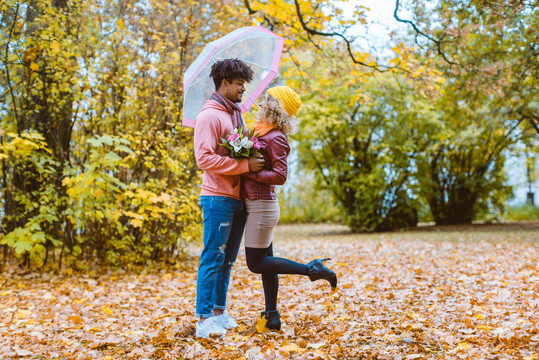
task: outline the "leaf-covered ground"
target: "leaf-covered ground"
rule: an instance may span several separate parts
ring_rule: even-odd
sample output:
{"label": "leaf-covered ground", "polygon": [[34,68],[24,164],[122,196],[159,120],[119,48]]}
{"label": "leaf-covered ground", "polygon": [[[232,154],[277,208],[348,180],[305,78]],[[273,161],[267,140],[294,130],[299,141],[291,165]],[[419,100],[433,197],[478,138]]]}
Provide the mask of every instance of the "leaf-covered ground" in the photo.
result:
{"label": "leaf-covered ground", "polygon": [[117,273],[95,276],[24,273],[14,269],[4,269],[0,277],[0,358],[69,359],[119,359],[123,358],[180,359],[456,359],[539,359],[539,223],[529,223],[525,226],[487,226],[460,228],[427,228],[422,231],[368,235],[352,235],[336,226],[283,226],[278,228],[275,238],[276,254],[305,262],[317,257],[333,257],[328,264],[339,274],[339,290],[332,293],[327,282],[311,282],[305,277],[287,275],[281,277],[279,308],[284,323],[281,333],[255,333],[254,326],[259,313],[264,308],[260,278],[249,272],[242,253],[234,269],[228,299],[229,311],[241,325],[223,338],[200,340],[194,339],[196,262],[174,269],[149,272],[141,275]]}

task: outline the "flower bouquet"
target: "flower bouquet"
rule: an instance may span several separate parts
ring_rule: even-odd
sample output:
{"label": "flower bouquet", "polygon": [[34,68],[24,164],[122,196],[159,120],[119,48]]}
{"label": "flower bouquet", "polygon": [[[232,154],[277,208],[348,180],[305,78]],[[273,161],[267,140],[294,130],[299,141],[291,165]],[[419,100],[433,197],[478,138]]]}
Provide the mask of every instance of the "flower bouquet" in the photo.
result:
{"label": "flower bouquet", "polygon": [[239,126],[241,127],[236,128],[228,135],[226,139],[222,138],[221,137],[222,143],[219,144],[228,150],[228,154],[224,154],[222,155],[234,158],[238,160],[242,159],[247,158],[254,154],[259,154],[257,150],[260,149],[260,145],[256,136],[254,136],[254,130],[251,130],[246,136],[244,126]]}

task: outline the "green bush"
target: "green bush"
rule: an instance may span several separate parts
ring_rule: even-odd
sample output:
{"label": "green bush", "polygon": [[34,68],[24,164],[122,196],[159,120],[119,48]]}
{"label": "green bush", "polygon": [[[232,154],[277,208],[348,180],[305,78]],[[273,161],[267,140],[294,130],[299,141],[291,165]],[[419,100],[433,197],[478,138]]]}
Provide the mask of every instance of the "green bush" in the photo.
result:
{"label": "green bush", "polygon": [[290,187],[277,189],[277,196],[279,200],[280,210],[281,209],[279,223],[339,223],[343,221],[339,215],[339,210],[331,195],[327,190],[314,190],[314,180],[304,180],[301,184],[297,184]]}
{"label": "green bush", "polygon": [[539,220],[539,206],[528,204],[523,205],[509,206],[506,211],[505,218],[508,220],[520,221],[525,220]]}

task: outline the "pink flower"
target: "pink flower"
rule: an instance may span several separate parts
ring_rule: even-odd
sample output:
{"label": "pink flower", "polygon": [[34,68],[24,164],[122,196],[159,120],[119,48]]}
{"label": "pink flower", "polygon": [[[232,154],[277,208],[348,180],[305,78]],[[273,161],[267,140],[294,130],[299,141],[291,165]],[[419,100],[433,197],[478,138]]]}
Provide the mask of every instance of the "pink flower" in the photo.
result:
{"label": "pink flower", "polygon": [[254,136],[250,139],[253,143],[253,147],[258,150],[259,148],[260,150],[261,146],[259,142],[257,137]]}
{"label": "pink flower", "polygon": [[230,142],[232,142],[236,140],[240,137],[240,135],[236,133],[237,134],[233,134],[231,135],[226,139]]}

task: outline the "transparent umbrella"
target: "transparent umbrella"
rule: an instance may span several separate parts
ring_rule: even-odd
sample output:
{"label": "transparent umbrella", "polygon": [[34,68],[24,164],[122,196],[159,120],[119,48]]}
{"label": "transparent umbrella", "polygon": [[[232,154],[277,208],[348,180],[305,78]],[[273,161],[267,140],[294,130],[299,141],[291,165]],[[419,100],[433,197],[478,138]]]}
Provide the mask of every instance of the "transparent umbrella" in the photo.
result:
{"label": "transparent umbrella", "polygon": [[183,125],[194,127],[195,119],[202,108],[205,101],[209,99],[211,95],[215,90],[213,79],[209,77],[212,65],[217,61],[227,58],[236,58],[248,63],[254,72],[253,81],[245,86],[247,96],[243,98],[240,107],[242,113],[247,111],[254,103],[254,99],[258,98],[269,84],[277,76],[284,42],[284,39],[268,30],[258,26],[238,28],[227,35],[207,44],[201,53],[186,71],[184,77]]}

